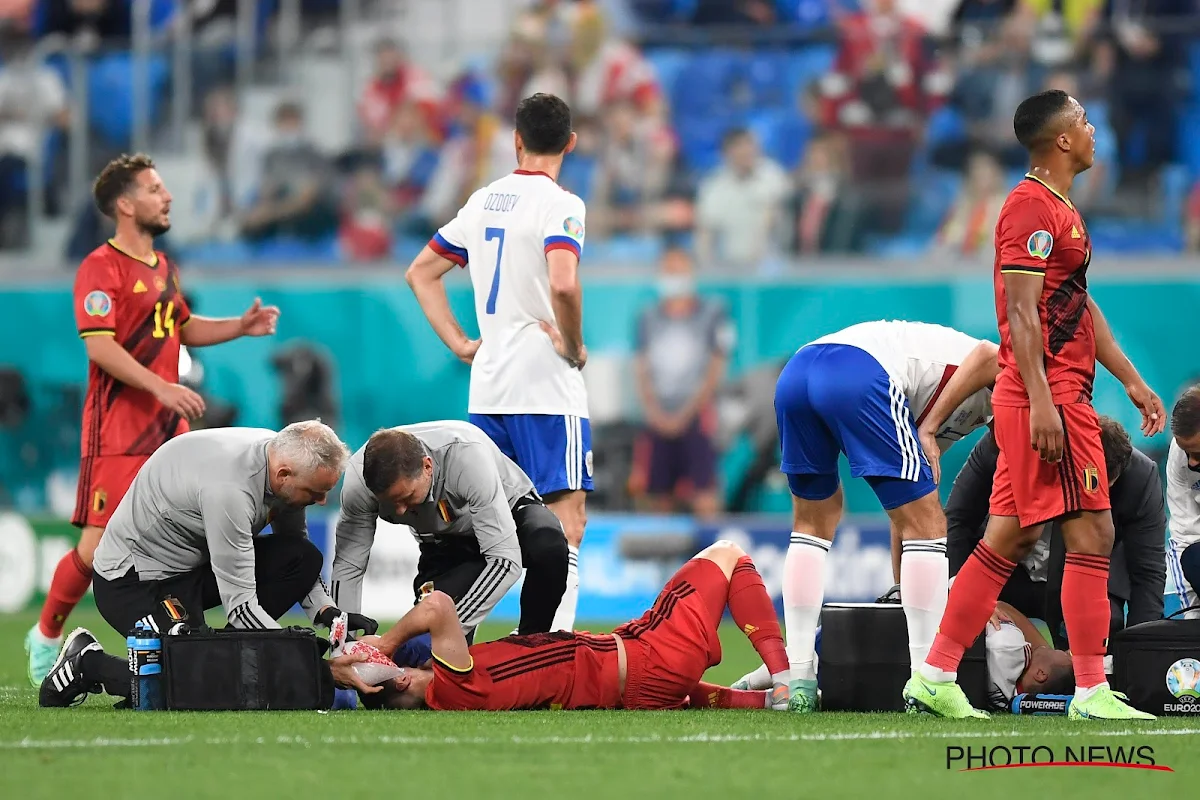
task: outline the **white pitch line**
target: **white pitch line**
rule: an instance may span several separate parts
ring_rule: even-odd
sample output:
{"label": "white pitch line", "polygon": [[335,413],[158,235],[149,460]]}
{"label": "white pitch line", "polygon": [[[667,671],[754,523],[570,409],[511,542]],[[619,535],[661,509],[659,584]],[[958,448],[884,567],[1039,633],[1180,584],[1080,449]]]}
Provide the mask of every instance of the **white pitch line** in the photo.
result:
{"label": "white pitch line", "polygon": [[984,731],[879,732],[781,735],[764,733],[752,735],[703,733],[677,736],[587,736],[511,737],[346,736],[204,737],[121,738],[98,737],[90,739],[36,739],[28,737],[18,740],[0,741],[0,750],[43,749],[142,748],[202,744],[216,746],[277,745],[401,745],[552,745],[611,744],[719,744],[765,742],[825,742],[923,739],[936,740],[954,739],[1076,737],[1112,737],[1200,735],[1200,728],[1158,729],[1090,729],[1081,725],[1079,730],[1058,732],[1032,730]]}

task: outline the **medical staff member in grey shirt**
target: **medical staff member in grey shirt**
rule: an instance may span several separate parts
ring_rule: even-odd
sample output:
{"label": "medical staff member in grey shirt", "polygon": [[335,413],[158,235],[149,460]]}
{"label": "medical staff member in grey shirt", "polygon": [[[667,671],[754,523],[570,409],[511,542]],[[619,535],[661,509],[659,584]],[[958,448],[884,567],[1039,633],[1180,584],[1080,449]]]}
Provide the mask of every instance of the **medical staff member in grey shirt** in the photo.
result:
{"label": "medical staff member in grey shirt", "polygon": [[352,457],[343,486],[332,575],[334,601],[347,610],[360,611],[363,581],[379,519],[410,527],[421,548],[414,592],[417,598],[437,588],[454,599],[460,621],[468,637],[525,570],[519,634],[549,632],[567,582],[568,549],[562,526],[541,500],[527,475],[478,427],[463,421],[440,421],[380,430]]}
{"label": "medical staff member in grey shirt", "polygon": [[[339,613],[321,581],[322,554],[307,538],[305,507],[324,503],[344,470],[350,452],[331,428],[315,420],[291,424],[280,432],[247,428],[224,428],[187,433],[164,444],[145,463],[112,516],[94,560],[94,598],[101,615],[119,633],[128,634],[138,621],[164,632],[182,620],[203,621],[204,610],[222,605],[232,628],[278,629],[278,619],[298,601],[312,620],[327,626]],[[104,655],[89,632],[80,628],[69,637],[41,689],[42,706],[71,705],[101,684],[108,693],[128,697],[130,682],[125,659]],[[377,622],[355,614],[350,627],[374,634]],[[356,685],[335,669],[333,677],[347,685]],[[258,535],[270,524],[271,535]]]}

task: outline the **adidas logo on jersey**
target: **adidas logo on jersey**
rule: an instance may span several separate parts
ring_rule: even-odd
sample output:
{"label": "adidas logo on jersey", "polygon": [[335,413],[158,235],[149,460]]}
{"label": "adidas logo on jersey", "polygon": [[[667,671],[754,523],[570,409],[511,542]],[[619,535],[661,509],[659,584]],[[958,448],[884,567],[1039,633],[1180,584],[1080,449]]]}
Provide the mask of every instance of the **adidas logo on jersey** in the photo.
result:
{"label": "adidas logo on jersey", "polygon": [[147,292],[148,290],[146,286],[140,278],[135,283],[133,289],[133,293],[138,294]]}
{"label": "adidas logo on jersey", "polygon": [[1082,237],[1076,226],[1072,226],[1071,237],[1073,239],[1078,239]]}

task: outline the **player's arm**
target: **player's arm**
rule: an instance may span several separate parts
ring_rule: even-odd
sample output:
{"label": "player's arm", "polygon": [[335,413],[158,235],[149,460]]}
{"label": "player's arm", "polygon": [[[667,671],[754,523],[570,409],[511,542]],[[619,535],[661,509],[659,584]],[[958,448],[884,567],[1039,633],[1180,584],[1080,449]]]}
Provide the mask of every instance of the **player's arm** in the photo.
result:
{"label": "player's arm", "polygon": [[[1163,613],[1166,571],[1164,530],[1168,528],[1162,488],[1157,464],[1148,462],[1149,468],[1136,487],[1130,487],[1133,496],[1140,498],[1137,509],[1127,525],[1123,518],[1119,523],[1121,540],[1124,544],[1126,563],[1130,581],[1130,592],[1126,624],[1129,626],[1161,618]],[[1127,475],[1122,477],[1122,484],[1136,476]]]}
{"label": "player's arm", "polygon": [[1119,345],[1099,307],[1089,295],[1087,304],[1093,318],[1097,360],[1122,383],[1129,397],[1142,414],[1142,434],[1149,436],[1156,435],[1164,430],[1166,422],[1166,414],[1160,398],[1149,388]]}
{"label": "player's arm", "polygon": [[951,376],[926,413],[919,430],[920,441],[934,471],[935,482],[940,482],[940,464],[934,465],[941,453],[941,448],[936,439],[937,432],[955,410],[976,392],[993,385],[1000,371],[998,359],[999,346],[984,339],[975,346]]}
{"label": "player's arm", "polygon": [[81,265],[75,280],[73,304],[78,332],[84,343],[89,360],[116,380],[132,388],[149,393],[167,408],[188,418],[196,418],[204,413],[204,403],[200,396],[188,388],[168,382],[137,361],[116,339],[118,306],[122,301],[121,282],[112,265],[102,258],[89,257]]}
{"label": "player's arm", "polygon": [[583,344],[582,327],[582,290],[579,278],[579,268],[585,237],[586,207],[581,199],[572,194],[563,192],[560,198],[551,205],[543,222],[544,251],[547,261],[552,310],[555,318],[552,325],[544,320],[541,328],[550,336],[559,355],[576,367],[582,367],[586,360],[586,349]]}
{"label": "player's arm", "polygon": [[224,609],[231,627],[247,629],[277,629],[281,626],[262,608],[256,595],[255,559],[251,521],[253,501],[246,490],[233,486],[218,484],[203,488],[200,493],[200,509],[210,556],[211,565]]}
{"label": "player's arm", "polygon": [[1044,284],[1044,273],[1006,269],[1003,274],[1010,334],[1014,355],[1030,401],[1030,433],[1032,446],[1039,451],[1041,458],[1054,464],[1061,460],[1064,436],[1062,422],[1054,403],[1045,369],[1042,324],[1039,312],[1039,304]]}
{"label": "player's arm", "polygon": [[376,640],[363,639],[390,657],[402,645],[412,639],[426,633],[430,635],[432,657],[450,669],[461,672],[467,672],[474,666],[462,627],[459,622],[453,599],[444,593],[436,590],[426,596],[387,631]]}
{"label": "player's arm", "polygon": [[457,614],[464,630],[469,630],[478,625],[516,582],[522,570],[522,558],[514,520],[496,463],[482,447],[477,445],[460,445],[452,463],[447,464],[446,490],[466,502],[481,555],[485,560],[485,566],[479,576],[458,602]]}
{"label": "player's arm", "polygon": [[361,610],[362,586],[376,532],[378,517],[378,501],[364,484],[355,467],[351,466],[346,472],[341,493],[341,509],[335,529],[335,550],[331,573],[334,604],[347,611],[356,612]]}
{"label": "player's arm", "polygon": [[450,307],[442,278],[457,265],[466,265],[465,250],[461,254],[443,248],[444,252],[435,251],[432,244],[424,247],[407,269],[405,275],[406,282],[413,291],[424,314],[437,335],[456,357],[470,364],[479,346],[479,340],[471,340],[463,330]]}
{"label": "player's arm", "polygon": [[254,303],[238,318],[212,318],[195,315],[190,315],[180,330],[180,339],[183,344],[190,347],[201,347],[223,343],[245,336],[262,336],[275,334],[279,312],[276,306],[263,306],[261,299],[255,298]]}
{"label": "player's arm", "polygon": [[1014,623],[1021,632],[1026,642],[1034,648],[1051,646],[1033,623],[1023,614],[1009,604],[1002,601],[997,601],[995,609],[998,614]]}

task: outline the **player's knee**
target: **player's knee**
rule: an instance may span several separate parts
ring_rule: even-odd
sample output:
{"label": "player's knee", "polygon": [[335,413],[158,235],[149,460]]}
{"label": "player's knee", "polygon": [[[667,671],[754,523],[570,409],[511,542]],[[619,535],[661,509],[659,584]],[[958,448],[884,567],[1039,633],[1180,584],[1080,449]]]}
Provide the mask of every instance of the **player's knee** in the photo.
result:
{"label": "player's knee", "polygon": [[456,614],[456,607],[453,598],[444,592],[438,590],[434,590],[427,595],[420,601],[422,607],[437,615]]}
{"label": "player's knee", "polygon": [[888,511],[894,527],[902,540],[938,539],[947,537],[947,523],[936,491]]}
{"label": "player's knee", "polygon": [[306,538],[295,537],[297,543],[295,547],[297,568],[299,573],[308,585],[315,584],[320,577],[323,564],[323,555],[316,545]]}
{"label": "player's knee", "polygon": [[736,564],[746,553],[740,545],[730,540],[718,540],[699,553],[697,557],[712,561],[722,568],[726,573],[730,573]]}
{"label": "player's knee", "polygon": [[524,532],[522,536],[522,553],[525,568],[543,570],[561,567],[565,572],[569,556],[567,540],[563,528],[552,518],[548,520],[539,520],[539,524]]}

